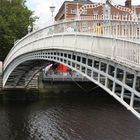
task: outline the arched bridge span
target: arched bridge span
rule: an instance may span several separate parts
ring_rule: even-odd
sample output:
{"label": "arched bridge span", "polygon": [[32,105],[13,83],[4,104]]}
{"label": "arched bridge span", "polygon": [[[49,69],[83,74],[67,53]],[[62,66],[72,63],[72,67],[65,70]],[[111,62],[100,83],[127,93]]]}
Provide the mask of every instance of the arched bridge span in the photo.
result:
{"label": "arched bridge span", "polygon": [[[47,62],[45,61],[52,61],[64,64],[83,75],[106,91],[125,106],[126,107],[132,111],[135,115],[139,117],[139,113],[133,107],[135,100],[139,101],[140,97],[139,92],[139,76],[137,72],[132,70],[132,69],[112,61],[109,59],[97,56],[93,56],[81,53],[69,51],[52,49],[48,49],[50,50],[39,51],[39,50],[34,52],[28,53],[21,56],[16,59],[14,63],[11,63],[11,67],[13,70],[7,81],[7,85],[15,86],[26,85],[34,75],[35,73],[39,71],[42,66]],[[81,69],[77,69],[78,66]],[[15,74],[15,70],[17,73],[19,74]]]}
{"label": "arched bridge span", "polygon": [[[21,85],[26,86],[30,80],[34,75],[47,61],[51,61],[58,62],[64,64],[73,69],[77,71],[90,80],[98,85],[106,91],[122,104],[140,119],[140,115],[137,107],[135,108],[136,103],[138,103],[134,101],[139,101],[140,97],[140,75],[139,71],[140,63],[140,46],[139,42],[132,40],[124,38],[109,37],[107,34],[94,34],[87,32],[65,32],[49,34],[54,28],[56,26],[51,26],[47,31],[41,30],[30,34],[18,42],[17,42],[8,55],[4,63],[3,87],[10,86],[19,86]],[[81,69],[77,69],[78,66]],[[82,28],[84,29],[85,24]],[[63,26],[64,29],[64,23]]]}

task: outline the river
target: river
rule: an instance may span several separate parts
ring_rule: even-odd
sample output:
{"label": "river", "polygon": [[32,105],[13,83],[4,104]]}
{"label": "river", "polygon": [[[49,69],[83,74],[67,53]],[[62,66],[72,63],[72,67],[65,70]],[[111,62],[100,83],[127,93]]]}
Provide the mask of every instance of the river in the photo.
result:
{"label": "river", "polygon": [[97,94],[93,96],[79,97],[70,97],[70,96],[63,98],[58,97],[56,98],[52,98],[37,100],[10,100],[0,101],[0,140],[140,140],[140,121],[132,114],[115,100],[112,97],[100,94]]}

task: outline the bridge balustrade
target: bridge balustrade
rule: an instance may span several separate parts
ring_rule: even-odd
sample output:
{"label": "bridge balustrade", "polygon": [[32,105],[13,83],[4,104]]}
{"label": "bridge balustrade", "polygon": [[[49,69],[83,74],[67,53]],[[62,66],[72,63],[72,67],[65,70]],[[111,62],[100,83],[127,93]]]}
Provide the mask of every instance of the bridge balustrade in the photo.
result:
{"label": "bridge balustrade", "polygon": [[[117,51],[119,55],[119,56],[116,55],[116,57],[121,57],[121,58],[126,57],[124,58],[129,60],[127,61],[132,61],[135,63],[139,63],[139,57],[136,52],[139,52],[139,44],[136,44],[137,47],[133,47],[134,42],[139,43],[140,37],[140,22],[135,19],[132,20],[131,17],[125,18],[125,20],[121,19],[123,18],[119,16],[117,20],[114,16],[107,19],[102,16],[97,18],[93,17],[95,16],[89,17],[83,16],[85,17],[81,17],[81,19],[70,19],[62,21],[57,23],[57,21],[55,24],[33,32],[29,34],[16,43],[15,45],[10,52],[7,58],[6,59],[4,68],[7,64],[9,59],[11,60],[11,57],[18,57],[15,54],[21,55],[19,53],[15,53],[22,49],[23,48],[29,49],[30,48],[25,47],[32,43],[32,47],[37,41],[39,45],[39,40],[43,40],[47,37],[55,35],[61,33],[67,34],[68,33],[84,33],[88,34],[92,36],[106,37],[110,37],[114,38],[114,42],[113,46],[116,42],[118,48]],[[124,51],[127,46],[127,51],[129,55],[126,56],[119,52],[120,50],[122,53],[122,48]],[[116,39],[124,39],[122,40],[118,40]],[[133,58],[134,55],[134,60]]]}

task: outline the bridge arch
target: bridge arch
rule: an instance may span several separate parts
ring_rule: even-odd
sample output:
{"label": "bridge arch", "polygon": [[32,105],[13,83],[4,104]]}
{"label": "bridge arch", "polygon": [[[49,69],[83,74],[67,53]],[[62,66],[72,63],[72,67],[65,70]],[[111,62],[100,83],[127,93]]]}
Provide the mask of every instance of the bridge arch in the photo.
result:
{"label": "bridge arch", "polygon": [[[136,116],[140,118],[140,116],[138,112],[133,108],[134,99],[135,97],[138,101],[140,97],[139,91],[137,91],[134,87],[136,84],[137,73],[130,68],[126,67],[111,60],[100,56],[100,57],[96,55],[93,56],[89,54],[82,53],[76,52],[57,49],[49,49],[47,50],[40,50],[28,53],[25,54],[20,56],[11,63],[10,62],[11,71],[13,71],[21,64],[25,62],[37,60],[41,60],[44,62],[43,60],[52,61],[66,65],[72,69],[78,72],[99,86],[107,92],[122,104],[128,109],[132,111]],[[24,82],[26,87],[26,85],[34,75],[38,69],[39,70],[44,64],[43,62],[37,70],[36,68],[34,72],[33,71],[31,77],[29,77],[27,72],[27,74],[28,80]],[[131,77],[131,82],[127,81],[126,83],[126,79],[128,78]],[[11,72],[8,77],[12,76],[12,72]],[[127,98],[129,101],[124,100]],[[78,66],[81,69],[77,69]],[[19,83],[15,81],[17,85]]]}
{"label": "bridge arch", "polygon": [[[21,81],[25,81],[20,84],[26,85],[41,66],[44,64],[45,60],[53,61],[65,64],[88,78],[90,80],[98,85],[105,90],[134,114],[140,119],[140,115],[134,107],[135,100],[139,100],[140,96],[140,75],[139,71],[140,61],[140,46],[139,42],[135,41],[131,38],[131,35],[129,39],[124,38],[125,33],[122,34],[117,38],[118,35],[116,31],[119,27],[114,28],[114,20],[110,20],[113,24],[114,31],[112,32],[112,28],[104,26],[104,30],[103,34],[99,34],[91,32],[88,30],[85,31],[85,26],[87,30],[87,26],[91,24],[95,21],[74,21],[66,22],[54,25],[29,34],[22,39],[18,42],[17,42],[8,55],[4,63],[3,86],[4,87],[14,82],[15,80],[14,86],[18,85]],[[70,26],[79,29],[75,32],[66,32],[65,29]],[[34,64],[35,68],[28,66]],[[77,66],[80,67],[80,71],[76,69]],[[108,33],[112,33],[112,36],[108,36]],[[28,76],[28,71],[34,71],[30,73]],[[23,70],[27,68],[27,72]],[[129,101],[124,100],[128,98]],[[124,27],[119,29],[125,29]],[[135,37],[139,37],[138,35]]]}

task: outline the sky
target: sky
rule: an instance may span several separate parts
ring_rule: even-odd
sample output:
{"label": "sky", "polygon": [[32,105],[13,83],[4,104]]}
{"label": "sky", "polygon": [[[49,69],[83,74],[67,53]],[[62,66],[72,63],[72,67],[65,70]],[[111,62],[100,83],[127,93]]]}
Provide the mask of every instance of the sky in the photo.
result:
{"label": "sky", "polygon": [[[55,16],[61,6],[65,0],[27,0],[26,4],[29,9],[33,11],[34,11],[34,15],[39,17],[38,21],[36,22],[36,26],[40,28],[46,26],[52,22],[52,20],[51,13],[49,8],[52,4],[53,5],[56,7],[55,10],[54,14]],[[113,0],[114,3],[123,5],[125,4],[125,0]],[[140,5],[140,0],[132,0],[132,4],[135,5]],[[106,0],[90,0],[93,2],[103,2]],[[67,1],[71,1],[73,0],[69,0]]]}

